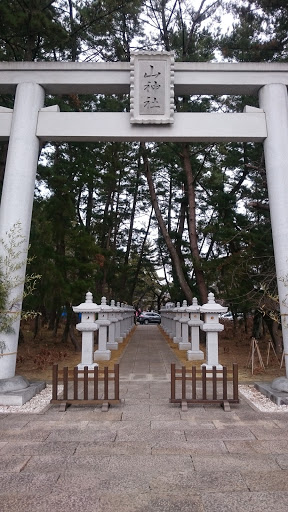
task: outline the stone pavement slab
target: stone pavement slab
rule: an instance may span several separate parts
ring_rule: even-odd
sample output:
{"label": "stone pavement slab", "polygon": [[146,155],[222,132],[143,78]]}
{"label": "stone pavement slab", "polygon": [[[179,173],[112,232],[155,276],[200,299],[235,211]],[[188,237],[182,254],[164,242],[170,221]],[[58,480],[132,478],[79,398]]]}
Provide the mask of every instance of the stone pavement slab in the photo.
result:
{"label": "stone pavement slab", "polygon": [[219,429],[215,428],[214,429],[208,428],[200,428],[200,424],[195,428],[189,427],[189,429],[185,429],[185,433],[187,440],[195,441],[196,439],[203,440],[217,440],[248,439],[255,439],[255,437],[249,428],[235,426],[231,426],[224,429],[223,428]]}
{"label": "stone pavement slab", "polygon": [[47,441],[43,442],[31,442],[27,443],[16,442],[10,443],[6,443],[6,445],[1,452],[1,455],[5,454],[10,455],[17,455],[36,456],[51,454],[55,453],[59,453],[63,456],[73,455],[75,452],[79,443],[75,442],[51,442]]}
{"label": "stone pavement slab", "polygon": [[[263,413],[254,409],[244,398],[227,413],[217,406],[192,406],[184,413],[178,405],[169,403],[170,384],[168,377],[171,362],[175,362],[175,356],[156,326],[140,326],[135,331],[120,361],[120,391],[123,401],[102,414],[100,407],[70,407],[64,412],[59,412],[59,407],[52,407],[42,414],[0,414],[0,512],[7,512],[49,512],[117,512],[272,512],[288,512],[288,490],[286,486],[288,474],[288,413]],[[153,351],[156,346],[157,364],[153,362]],[[157,366],[157,379],[154,372]]]}
{"label": "stone pavement slab", "polygon": [[152,446],[152,454],[188,454],[192,455],[197,454],[212,454],[227,453],[228,451],[223,441],[200,441],[198,440],[194,442],[172,442],[168,443],[164,441],[160,441]]}
{"label": "stone pavement slab", "polygon": [[4,474],[13,472],[17,473],[23,470],[29,460],[29,457],[25,456],[15,455],[13,456],[1,453],[0,456],[0,474]]}
{"label": "stone pavement slab", "polygon": [[204,511],[215,512],[269,512],[273,511],[282,512],[287,512],[288,508],[288,492],[281,492],[238,492],[216,493],[212,493],[202,494],[201,498],[202,500]]}
{"label": "stone pavement slab", "polygon": [[281,469],[286,470],[288,469],[288,454],[278,455],[277,453],[276,462],[277,462]]}
{"label": "stone pavement slab", "polygon": [[125,455],[150,455],[152,450],[151,443],[140,440],[133,442],[117,441],[112,442],[97,442],[79,443],[75,453],[76,456],[93,455],[93,454],[102,455],[116,455],[120,456]]}
{"label": "stone pavement slab", "polygon": [[251,452],[267,454],[279,454],[288,453],[288,444],[286,440],[266,441],[257,441],[259,440],[251,441],[243,441],[239,440],[237,441],[224,441],[225,445],[227,449],[230,453],[251,453]]}
{"label": "stone pavement slab", "polygon": [[7,444],[7,442],[0,442],[0,453],[2,449],[3,451],[4,449]]}
{"label": "stone pavement slab", "polygon": [[90,429],[85,430],[78,428],[67,428],[67,430],[63,429],[59,430],[56,426],[55,430],[51,431],[46,439],[51,442],[54,441],[64,441],[68,442],[75,441],[81,442],[86,441],[93,441],[97,442],[102,441],[111,441],[115,440],[116,436],[116,432],[104,430],[97,430],[93,429],[93,431]]}
{"label": "stone pavement slab", "polygon": [[257,454],[253,453],[252,455],[246,454],[220,454],[216,457],[209,455],[193,455],[193,463],[196,471],[201,471],[204,466],[207,471],[242,471],[256,471],[279,470],[279,465],[276,458],[272,455],[268,454],[269,455]]}
{"label": "stone pavement slab", "polygon": [[271,427],[267,428],[268,427],[254,427],[254,425],[252,425],[251,430],[252,434],[254,435],[256,439],[261,440],[276,440],[287,439],[287,443],[288,441],[288,429],[282,428],[275,426],[275,428]]}
{"label": "stone pavement slab", "polygon": [[23,472],[16,474],[14,473],[0,474],[0,506],[1,508],[4,500],[3,495],[9,495],[13,494],[28,495],[47,491],[47,489],[51,489],[57,482],[59,478],[60,474],[55,472],[47,474],[43,473],[38,474],[26,472],[24,473]]}
{"label": "stone pavement slab", "polygon": [[220,471],[218,472],[206,470],[200,471],[195,470],[193,474],[188,470],[177,472],[173,475],[170,473],[162,473],[158,475],[156,479],[151,482],[151,489],[157,489],[163,492],[169,492],[169,489],[173,489],[177,493],[181,492],[184,494],[193,490],[198,493],[203,491],[212,493],[217,492],[233,492],[241,490],[245,491],[249,490],[240,472],[238,471],[231,472],[227,471]]}
{"label": "stone pavement slab", "polygon": [[74,492],[60,493],[54,490],[36,494],[11,494],[4,496],[1,505],[1,512],[16,512],[20,510],[24,510],[28,512],[49,512],[53,511],[70,512],[78,512],[81,510],[85,510],[85,512],[99,512],[99,506],[100,496],[95,492],[86,493],[84,494],[74,489]]}
{"label": "stone pavement slab", "polygon": [[259,472],[251,471],[245,471],[242,476],[248,488],[251,492],[256,491],[265,491],[263,492],[272,491],[287,491],[288,471],[284,471],[280,469],[277,471],[263,471]]}
{"label": "stone pavement slab", "polygon": [[170,491],[169,493],[163,493],[147,492],[128,497],[124,494],[110,495],[105,495],[100,498],[99,511],[104,512],[115,512],[116,509],[119,512],[199,512],[203,512],[202,502],[200,496],[196,493],[180,494],[176,494]]}
{"label": "stone pavement slab", "polygon": [[48,437],[50,433],[48,430],[46,431],[39,430],[37,431],[33,429],[29,430],[26,430],[26,426],[21,429],[15,428],[17,429],[10,429],[6,428],[1,430],[1,436],[3,440],[8,441],[20,441],[18,440],[25,441],[45,441]]}
{"label": "stone pavement slab", "polygon": [[[151,420],[151,430],[165,430],[167,429],[171,431],[177,431],[177,430],[181,431],[185,430],[187,433],[191,431],[197,430],[198,424],[194,422],[192,418],[188,419],[171,420],[167,418],[166,420]],[[201,430],[207,429],[211,430],[215,430],[215,426],[214,426],[213,422],[206,422],[201,424]]]}
{"label": "stone pavement slab", "polygon": [[129,472],[128,474],[124,473],[112,473],[102,466],[101,469],[92,471],[88,468],[80,472],[72,471],[68,471],[62,472],[60,477],[57,482],[56,491],[60,494],[67,492],[73,494],[76,489],[84,494],[93,489],[99,496],[105,492],[117,493],[125,492],[127,495],[149,491],[149,479],[146,474],[143,477],[139,470],[135,475],[135,473]]}

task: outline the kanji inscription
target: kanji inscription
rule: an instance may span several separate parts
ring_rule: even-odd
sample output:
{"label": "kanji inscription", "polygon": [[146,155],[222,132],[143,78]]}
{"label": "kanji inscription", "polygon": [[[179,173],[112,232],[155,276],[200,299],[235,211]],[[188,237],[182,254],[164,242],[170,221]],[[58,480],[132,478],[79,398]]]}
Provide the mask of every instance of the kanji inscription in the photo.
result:
{"label": "kanji inscription", "polygon": [[142,52],[133,54],[131,60],[131,74],[130,101],[131,123],[148,124],[164,124],[173,123],[174,109],[174,55],[168,52]]}
{"label": "kanji inscription", "polygon": [[[154,114],[161,115],[165,114],[165,64],[161,62],[147,63],[144,60],[141,67],[141,72],[143,73],[142,84],[140,91],[139,114],[156,115]],[[141,83],[141,76],[140,81]]]}

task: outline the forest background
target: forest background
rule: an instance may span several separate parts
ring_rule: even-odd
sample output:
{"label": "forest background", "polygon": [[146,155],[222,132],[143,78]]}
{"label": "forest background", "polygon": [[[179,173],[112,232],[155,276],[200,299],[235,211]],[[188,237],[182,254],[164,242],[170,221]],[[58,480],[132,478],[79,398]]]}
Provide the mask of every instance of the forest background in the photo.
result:
{"label": "forest background", "polygon": [[[193,296],[204,304],[209,290],[230,309],[236,322],[238,313],[243,314],[245,324],[253,316],[252,336],[260,337],[266,324],[278,354],[282,353],[282,344],[265,169],[262,144],[253,143],[205,144],[179,143],[51,143],[42,147],[38,168],[30,242],[28,275],[38,275],[35,289],[24,300],[24,310],[35,310],[35,337],[41,324],[45,324],[56,335],[61,316],[66,318],[62,341],[67,340],[73,321],[72,306],[83,302],[86,291],[91,290],[95,302],[99,303],[102,296],[144,308],[157,309],[168,301],[177,302],[186,299],[190,304]],[[176,61],[203,62],[286,62],[288,58],[288,0],[174,0],[54,0],[0,0],[0,61],[125,62],[130,60],[131,51],[158,50],[174,51]],[[128,95],[63,95],[46,97],[46,106],[58,104],[62,111],[129,111]],[[242,112],[245,105],[258,106],[257,97],[200,95],[174,98],[177,112]],[[0,189],[4,178],[7,143],[0,143]],[[0,263],[0,310],[4,308],[4,271]],[[1,95],[1,106],[13,108],[14,97]]]}

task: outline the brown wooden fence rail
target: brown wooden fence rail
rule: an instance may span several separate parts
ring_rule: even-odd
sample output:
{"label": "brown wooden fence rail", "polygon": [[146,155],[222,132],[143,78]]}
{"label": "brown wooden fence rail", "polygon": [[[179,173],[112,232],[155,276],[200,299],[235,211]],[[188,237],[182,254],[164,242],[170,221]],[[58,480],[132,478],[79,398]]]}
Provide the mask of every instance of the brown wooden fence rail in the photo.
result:
{"label": "brown wooden fence rail", "polygon": [[[232,371],[227,370],[227,367],[217,370],[215,365],[212,370],[207,370],[205,366],[198,370],[195,366],[188,368],[184,366],[180,369],[176,369],[175,364],[171,364],[171,394],[170,403],[182,403],[182,409],[187,410],[187,404],[219,404],[223,406],[224,410],[230,410],[230,403],[239,403],[238,388],[238,365],[234,363]],[[232,381],[232,394],[228,392],[228,382]],[[176,384],[177,381],[181,381],[181,391]],[[176,393],[181,396],[180,398],[176,398]],[[198,382],[202,383],[197,386]]]}
{"label": "brown wooden fence rail", "polygon": [[[109,404],[115,404],[120,402],[119,393],[119,364],[115,364],[113,370],[109,370],[107,366],[102,370],[95,366],[93,370],[89,370],[87,366],[80,370],[76,366],[70,371],[68,367],[64,367],[63,370],[59,370],[57,364],[53,365],[52,390],[52,398],[50,403],[55,404],[60,404],[66,409],[67,405],[75,404],[78,405],[92,405],[103,404],[105,407],[101,410],[108,410]],[[63,390],[59,394],[58,386],[63,384]],[[113,382],[113,386],[109,386],[109,382]]]}

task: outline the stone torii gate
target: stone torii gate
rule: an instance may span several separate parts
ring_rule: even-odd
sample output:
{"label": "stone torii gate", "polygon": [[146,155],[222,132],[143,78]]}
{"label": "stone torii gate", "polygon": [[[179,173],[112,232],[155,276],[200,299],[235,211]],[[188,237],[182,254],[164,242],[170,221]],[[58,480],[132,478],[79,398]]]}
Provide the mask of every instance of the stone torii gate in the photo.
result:
{"label": "stone torii gate", "polygon": [[[5,257],[4,244],[11,229],[18,223],[25,245],[19,259],[26,259],[29,239],[36,171],[41,143],[48,141],[134,141],[244,142],[248,141],[264,143],[271,218],[285,353],[286,375],[288,379],[288,303],[287,296],[288,260],[288,101],[287,96],[288,74],[288,64],[276,63],[206,63],[174,62],[173,55],[165,52],[145,52],[134,54],[130,63],[108,63],[16,62],[0,63],[0,93],[16,93],[13,111],[0,106],[0,140],[9,140],[8,152],[0,211],[0,257]],[[174,113],[174,95],[228,94],[259,95],[259,109],[246,106],[244,113]],[[45,108],[45,95],[72,94],[130,94],[130,112],[60,112],[58,106]],[[15,317],[12,334],[1,333],[0,379],[8,381],[14,378],[15,372],[19,330],[22,301],[25,264],[15,271],[20,282],[16,294],[18,298],[14,310],[6,313]]]}

